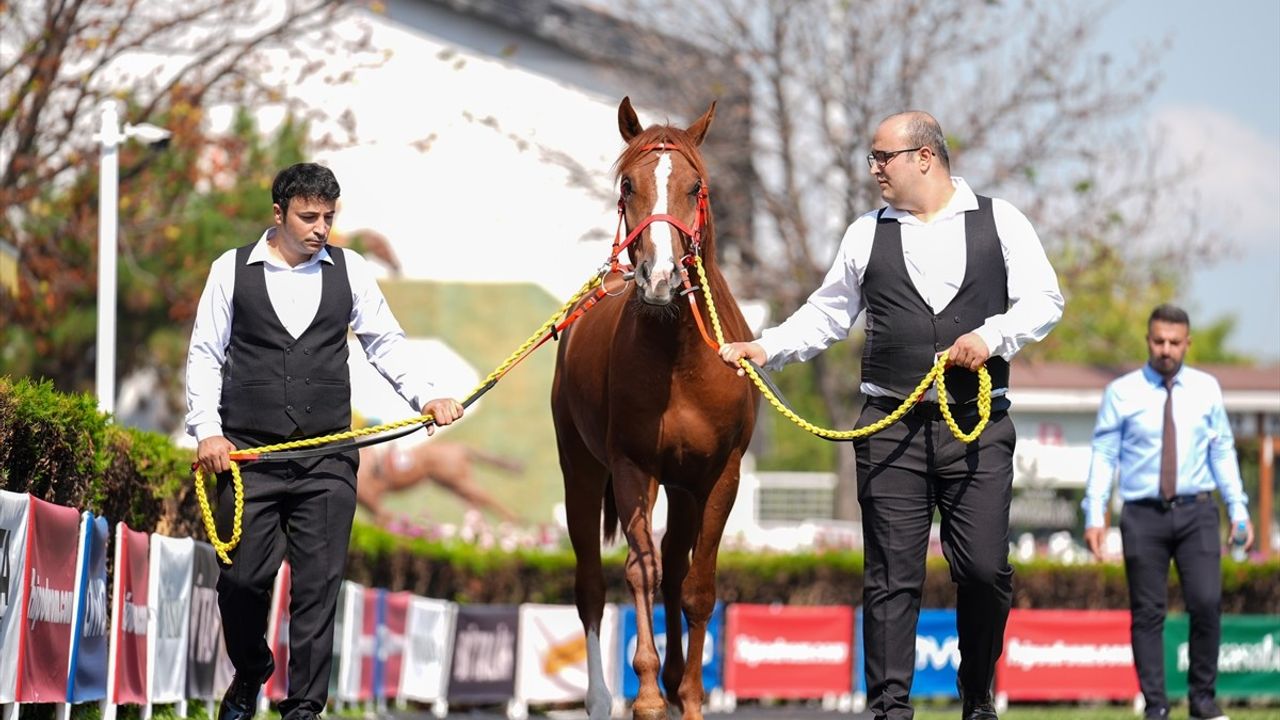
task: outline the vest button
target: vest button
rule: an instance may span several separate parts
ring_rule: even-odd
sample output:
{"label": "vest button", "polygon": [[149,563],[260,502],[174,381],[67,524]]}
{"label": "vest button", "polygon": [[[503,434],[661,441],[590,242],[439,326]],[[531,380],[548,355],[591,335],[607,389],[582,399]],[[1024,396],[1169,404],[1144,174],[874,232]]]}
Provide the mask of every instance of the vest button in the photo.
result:
{"label": "vest button", "polygon": [[304,348],[304,351],[303,349],[304,354],[309,355],[311,354],[311,349],[309,348]]}
{"label": "vest button", "polygon": [[310,406],[306,406],[305,411],[307,413],[311,413],[312,411],[312,407]]}
{"label": "vest button", "polygon": [[292,377],[290,376],[286,376],[286,382],[290,382],[292,381]]}
{"label": "vest button", "polygon": [[286,354],[291,354],[292,349],[291,347],[287,347],[285,350]]}
{"label": "vest button", "polygon": [[291,404],[286,406],[286,411],[291,413],[292,411],[293,413],[294,408]]}
{"label": "vest button", "polygon": [[311,384],[311,379],[308,377],[304,379],[304,383],[308,385]]}
{"label": "vest button", "polygon": [[960,323],[960,318],[958,315],[953,318],[954,323]]}

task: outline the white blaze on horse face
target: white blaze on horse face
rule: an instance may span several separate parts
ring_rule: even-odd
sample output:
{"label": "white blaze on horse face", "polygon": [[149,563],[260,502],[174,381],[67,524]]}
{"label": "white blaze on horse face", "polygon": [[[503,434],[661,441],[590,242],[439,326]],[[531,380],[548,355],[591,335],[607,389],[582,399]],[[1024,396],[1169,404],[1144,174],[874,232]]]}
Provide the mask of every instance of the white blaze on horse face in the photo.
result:
{"label": "white blaze on horse face", "polygon": [[[649,282],[650,288],[656,288],[657,284],[664,280],[670,281],[671,275],[675,268],[675,257],[672,249],[680,240],[678,230],[665,221],[657,220],[649,226],[650,240],[654,247],[652,270]],[[656,198],[651,214],[656,215],[668,214],[668,187],[672,171],[671,152],[661,152],[654,173]]]}

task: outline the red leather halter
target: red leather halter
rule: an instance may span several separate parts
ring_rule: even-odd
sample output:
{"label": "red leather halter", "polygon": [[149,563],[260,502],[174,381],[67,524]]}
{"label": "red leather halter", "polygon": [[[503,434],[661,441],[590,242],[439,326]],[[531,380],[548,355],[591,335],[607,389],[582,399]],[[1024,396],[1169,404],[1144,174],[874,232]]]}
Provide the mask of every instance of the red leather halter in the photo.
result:
{"label": "red leather halter", "polygon": [[[622,229],[625,221],[626,199],[621,193],[618,202],[618,210],[619,218],[608,264],[610,272],[621,272],[624,267],[618,260],[623,249],[630,245],[647,227],[655,222],[666,222],[679,230],[684,237],[688,238],[690,245],[689,253],[681,260],[681,273],[692,263],[692,258],[701,254],[702,232],[705,226],[709,208],[709,189],[705,178],[700,178],[694,222],[692,228],[675,216],[665,213],[648,215],[635,227],[630,229],[623,240]],[[642,152],[656,151],[661,152],[672,150],[679,152],[693,165],[692,161],[678,144],[667,142],[660,142],[641,147]],[[687,273],[685,279],[688,287]]]}

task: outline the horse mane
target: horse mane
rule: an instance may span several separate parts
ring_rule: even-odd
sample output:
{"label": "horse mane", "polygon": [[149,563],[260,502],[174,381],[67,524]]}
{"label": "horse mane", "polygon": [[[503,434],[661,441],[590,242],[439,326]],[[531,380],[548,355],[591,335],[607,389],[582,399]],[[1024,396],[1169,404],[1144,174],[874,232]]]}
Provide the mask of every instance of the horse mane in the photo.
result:
{"label": "horse mane", "polygon": [[632,139],[614,164],[615,181],[619,180],[624,169],[630,167],[651,150],[647,147],[664,142],[678,146],[692,164],[699,177],[706,181],[707,177],[706,166],[700,151],[690,134],[683,129],[669,125],[653,125],[643,131]]}

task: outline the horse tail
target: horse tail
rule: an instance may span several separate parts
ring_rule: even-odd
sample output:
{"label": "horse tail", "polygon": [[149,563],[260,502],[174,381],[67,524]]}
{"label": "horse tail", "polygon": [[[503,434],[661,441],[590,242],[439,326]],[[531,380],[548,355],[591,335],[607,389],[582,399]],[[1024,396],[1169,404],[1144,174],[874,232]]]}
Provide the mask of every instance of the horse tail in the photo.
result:
{"label": "horse tail", "polygon": [[616,539],[618,528],[618,514],[614,497],[612,475],[610,475],[606,482],[602,499],[603,509],[603,536],[606,543],[611,543]]}

